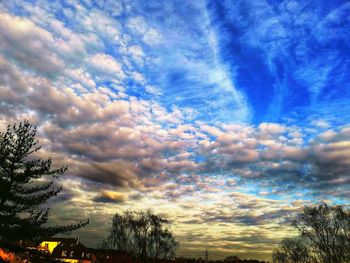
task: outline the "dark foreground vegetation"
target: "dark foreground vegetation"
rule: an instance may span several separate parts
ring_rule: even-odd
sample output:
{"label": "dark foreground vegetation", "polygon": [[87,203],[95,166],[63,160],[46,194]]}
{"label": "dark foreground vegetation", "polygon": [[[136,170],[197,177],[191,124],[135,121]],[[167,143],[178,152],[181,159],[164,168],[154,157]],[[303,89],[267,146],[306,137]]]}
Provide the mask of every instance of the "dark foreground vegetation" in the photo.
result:
{"label": "dark foreground vegetation", "polygon": [[173,237],[169,228],[170,224],[168,220],[160,218],[159,216],[153,214],[149,211],[145,212],[141,211],[137,212],[127,211],[122,214],[115,213],[109,235],[102,243],[102,247],[106,249],[114,249],[120,251],[125,251],[135,257],[145,261],[146,258],[163,259],[170,259],[175,257],[178,244]]}
{"label": "dark foreground vegetation", "polygon": [[292,224],[298,231],[299,235],[294,238],[287,238],[283,240],[279,248],[275,250],[272,256],[274,263],[350,263],[350,211],[345,209],[341,206],[328,206],[325,202],[317,207],[305,207],[302,213],[299,214]]}
{"label": "dark foreground vegetation", "polygon": [[[266,262],[255,260],[242,260],[235,256],[230,256],[223,260],[214,260],[199,258],[186,258],[176,257],[168,259],[153,258],[149,257],[142,258],[133,256],[132,254],[126,251],[100,248],[98,249],[85,247],[78,239],[70,238],[48,238],[35,247],[31,247],[32,250],[37,252],[36,258],[31,257],[29,262],[64,262],[87,263],[146,263],[264,263]],[[23,254],[19,255],[12,253],[6,253],[0,248],[0,262],[8,261],[5,262],[28,262],[28,255]],[[50,250],[50,245],[58,243],[53,250]],[[1,261],[1,257],[3,257],[3,261]]]}
{"label": "dark foreground vegetation", "polygon": [[8,126],[6,131],[0,133],[0,247],[9,251],[30,254],[36,256],[35,252],[27,249],[24,244],[38,242],[43,239],[53,236],[57,234],[66,233],[84,226],[88,224],[88,220],[82,221],[76,224],[56,226],[47,226],[49,208],[43,208],[46,203],[51,197],[55,196],[61,191],[62,187],[55,185],[54,179],[63,174],[68,169],[64,166],[54,169],[51,166],[51,159],[43,160],[34,156],[39,150],[38,142],[35,138],[36,134],[36,128],[31,125],[26,121],[18,125]]}
{"label": "dark foreground vegetation", "polygon": [[[0,262],[82,262],[86,263],[99,262],[119,262],[123,263],[150,262],[166,262],[203,263],[209,260],[201,259],[175,258],[178,244],[171,232],[170,222],[148,211],[127,211],[122,214],[115,213],[110,230],[100,249],[87,248],[77,239],[65,238],[53,238],[58,234],[63,234],[80,228],[88,224],[88,220],[83,220],[75,224],[50,226],[47,224],[49,216],[49,208],[45,208],[49,199],[59,194],[62,188],[55,183],[55,179],[64,174],[68,167],[52,168],[51,159],[42,160],[37,153],[40,149],[36,137],[36,129],[26,121],[17,125],[9,126],[5,132],[0,132]],[[273,252],[272,259],[273,263],[350,263],[350,212],[341,206],[329,206],[324,203],[317,207],[305,207],[293,222],[293,226],[299,231],[298,237],[282,239],[280,247]],[[227,258],[223,261],[208,261],[213,262],[238,263],[245,262],[260,263],[256,260],[242,260],[233,256]]]}

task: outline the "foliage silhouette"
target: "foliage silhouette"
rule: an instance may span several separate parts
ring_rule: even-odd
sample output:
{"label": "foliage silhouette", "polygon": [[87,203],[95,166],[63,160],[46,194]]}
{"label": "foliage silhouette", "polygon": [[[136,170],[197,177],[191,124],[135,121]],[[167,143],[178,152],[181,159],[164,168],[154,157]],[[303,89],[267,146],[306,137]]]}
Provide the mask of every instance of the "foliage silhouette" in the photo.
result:
{"label": "foliage silhouette", "polygon": [[38,142],[35,138],[36,134],[36,128],[31,125],[27,120],[18,125],[8,126],[6,132],[0,132],[0,247],[16,252],[24,252],[26,245],[32,245],[45,238],[61,233],[66,233],[79,228],[88,224],[88,220],[74,224],[59,226],[47,226],[49,208],[43,207],[50,198],[57,195],[62,189],[62,186],[56,187],[53,180],[64,173],[68,168],[64,166],[55,169],[51,168],[51,159],[43,160],[34,156],[39,150]]}
{"label": "foliage silhouette", "polygon": [[350,211],[345,209],[341,206],[328,206],[325,202],[316,207],[304,207],[303,212],[298,215],[292,224],[299,231],[299,237],[295,239],[285,239],[283,240],[279,250],[275,251],[273,258],[277,256],[277,253],[281,253],[286,255],[288,261],[274,261],[277,262],[283,262],[302,263],[306,262],[327,263],[346,263],[350,262]]}
{"label": "foliage silhouette", "polygon": [[283,239],[279,249],[274,252],[273,257],[274,261],[272,262],[283,262],[304,263],[309,263],[311,258],[309,251],[308,245],[306,244],[304,239],[297,237],[295,238],[287,238]]}
{"label": "foliage silhouette", "polygon": [[287,263],[288,261],[288,257],[286,253],[278,249],[274,250],[274,251],[272,255],[272,263]]}
{"label": "foliage silhouette", "polygon": [[147,258],[160,259],[168,259],[174,257],[178,244],[173,237],[169,229],[170,225],[169,221],[151,213],[150,211],[127,211],[122,214],[116,213],[113,218],[112,224],[109,235],[102,243],[102,248],[111,248],[122,251],[125,251],[140,259],[144,263]]}

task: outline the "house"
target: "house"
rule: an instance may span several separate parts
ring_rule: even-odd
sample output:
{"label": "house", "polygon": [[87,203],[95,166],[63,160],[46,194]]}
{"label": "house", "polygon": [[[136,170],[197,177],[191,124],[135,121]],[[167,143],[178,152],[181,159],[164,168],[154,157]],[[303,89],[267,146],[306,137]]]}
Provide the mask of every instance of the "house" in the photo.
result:
{"label": "house", "polygon": [[[140,261],[136,260],[126,251],[118,251],[111,249],[94,249],[85,247],[79,240],[79,238],[48,238],[40,242],[37,246],[30,244],[25,244],[26,250],[36,250],[41,258],[39,262],[45,262],[49,255],[52,259],[56,259],[62,262],[79,263],[140,263]],[[28,257],[24,255],[19,256],[13,253],[7,253],[0,248],[0,259],[13,263],[19,263],[28,262]],[[169,262],[157,261],[152,260],[153,263],[167,263]]]}
{"label": "house", "polygon": [[53,251],[60,243],[65,242],[76,242],[76,239],[72,238],[48,238],[43,241],[37,246],[37,249],[48,253],[51,255]]}
{"label": "house", "polygon": [[37,248],[38,249],[46,252],[50,254],[54,258],[60,260],[64,262],[79,263],[90,263],[94,261],[93,249],[87,248],[83,244],[79,242],[79,239],[69,238],[48,238],[41,242]]}

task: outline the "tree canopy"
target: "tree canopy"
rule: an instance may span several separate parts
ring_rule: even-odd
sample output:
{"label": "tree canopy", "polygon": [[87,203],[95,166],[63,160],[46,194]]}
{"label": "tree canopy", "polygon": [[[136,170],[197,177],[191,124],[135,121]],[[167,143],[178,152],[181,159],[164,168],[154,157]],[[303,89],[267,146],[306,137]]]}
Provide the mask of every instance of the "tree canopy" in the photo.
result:
{"label": "tree canopy", "polygon": [[57,226],[51,226],[47,225],[49,208],[43,207],[51,197],[55,196],[62,190],[62,186],[55,186],[54,179],[64,174],[67,169],[66,165],[55,169],[52,168],[52,160],[49,158],[45,160],[35,157],[36,153],[40,150],[39,142],[35,139],[37,130],[27,120],[18,125],[8,126],[6,132],[0,132],[0,246],[9,250],[20,249],[19,242],[24,243],[28,242],[33,243],[37,242],[44,238],[50,237],[56,234],[65,233],[79,228],[87,224],[89,220],[81,221],[76,224]]}
{"label": "tree canopy", "polygon": [[148,258],[161,259],[168,259],[174,257],[178,244],[175,240],[170,231],[170,225],[169,221],[151,213],[150,211],[127,211],[122,214],[116,213],[113,218],[112,225],[108,237],[103,241],[102,246],[105,248],[111,248],[128,252],[134,256],[144,261]]}
{"label": "tree canopy", "polygon": [[302,213],[297,216],[292,225],[298,230],[299,234],[298,238],[287,238],[283,240],[279,249],[273,254],[273,258],[275,259],[279,258],[284,260],[275,260],[275,262],[308,263],[308,262],[325,263],[346,263],[350,262],[350,211],[345,209],[341,206],[330,206],[325,203],[323,203],[316,207],[305,207]]}

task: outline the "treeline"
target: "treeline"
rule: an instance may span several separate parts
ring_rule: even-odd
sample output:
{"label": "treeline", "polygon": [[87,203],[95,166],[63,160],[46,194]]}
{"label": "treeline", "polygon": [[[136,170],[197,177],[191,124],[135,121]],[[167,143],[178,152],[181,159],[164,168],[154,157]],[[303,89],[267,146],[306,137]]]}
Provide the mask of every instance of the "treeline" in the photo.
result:
{"label": "treeline", "polygon": [[240,259],[239,257],[235,256],[229,256],[222,260],[206,260],[202,258],[176,258],[176,263],[268,263],[268,262],[256,260],[254,259]]}

